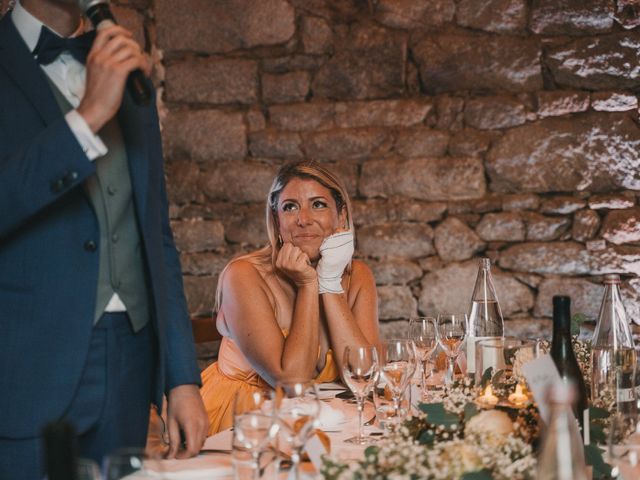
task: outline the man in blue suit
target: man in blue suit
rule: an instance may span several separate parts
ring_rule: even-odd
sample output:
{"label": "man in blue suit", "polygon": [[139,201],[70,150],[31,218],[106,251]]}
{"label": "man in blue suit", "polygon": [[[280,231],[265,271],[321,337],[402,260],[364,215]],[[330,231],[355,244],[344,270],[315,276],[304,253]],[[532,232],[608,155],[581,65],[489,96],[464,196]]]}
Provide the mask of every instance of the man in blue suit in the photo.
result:
{"label": "man in blue suit", "polygon": [[[0,23],[0,479],[42,479],[42,446],[39,437],[44,423],[65,418],[76,426],[80,455],[99,460],[118,447],[144,447],[151,401],[158,405],[167,394],[170,456],[191,456],[199,451],[206,435],[207,419],[198,391],[199,377],[182,284],[180,265],[169,224],[157,112],[153,106],[135,106],[125,89],[127,75],[136,68],[149,72],[149,63],[129,31],[113,25],[86,36],[79,6],[72,0],[22,0]],[[187,447],[178,453],[181,443]]]}

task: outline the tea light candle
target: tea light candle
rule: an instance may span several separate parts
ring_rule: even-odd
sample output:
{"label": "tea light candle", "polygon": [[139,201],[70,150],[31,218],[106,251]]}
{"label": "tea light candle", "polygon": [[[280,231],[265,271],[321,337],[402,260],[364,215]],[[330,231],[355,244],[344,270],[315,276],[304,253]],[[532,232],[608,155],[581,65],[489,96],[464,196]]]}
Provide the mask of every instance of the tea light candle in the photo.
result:
{"label": "tea light candle", "polygon": [[523,388],[521,384],[517,384],[516,387],[515,392],[509,395],[508,400],[513,404],[517,406],[523,406],[528,400],[528,396],[523,393]]}
{"label": "tea light candle", "polygon": [[483,394],[478,398],[478,402],[483,406],[488,407],[494,407],[498,402],[498,397],[493,394],[491,385],[488,385],[485,390]]}

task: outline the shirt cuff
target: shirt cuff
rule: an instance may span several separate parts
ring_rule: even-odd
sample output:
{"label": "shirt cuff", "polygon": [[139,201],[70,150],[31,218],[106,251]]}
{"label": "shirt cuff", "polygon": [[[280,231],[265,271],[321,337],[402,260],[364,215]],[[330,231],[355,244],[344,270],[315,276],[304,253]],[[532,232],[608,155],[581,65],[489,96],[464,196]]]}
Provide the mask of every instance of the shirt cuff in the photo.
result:
{"label": "shirt cuff", "polygon": [[67,123],[89,160],[94,160],[99,157],[103,156],[109,151],[100,138],[92,132],[84,118],[75,109],[68,112],[65,116]]}

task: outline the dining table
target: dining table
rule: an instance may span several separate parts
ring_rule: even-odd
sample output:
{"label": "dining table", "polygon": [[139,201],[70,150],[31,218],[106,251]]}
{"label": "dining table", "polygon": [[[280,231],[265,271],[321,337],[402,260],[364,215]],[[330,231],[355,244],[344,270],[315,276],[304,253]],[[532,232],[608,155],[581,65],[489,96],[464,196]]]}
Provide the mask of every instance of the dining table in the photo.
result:
{"label": "dining table", "polygon": [[[234,478],[234,453],[232,447],[233,429],[229,428],[207,438],[200,453],[195,457],[187,459],[159,459],[152,461],[145,475],[132,475],[126,480],[138,480],[144,478],[156,478],[170,480],[187,480],[230,479]],[[363,445],[344,442],[358,433],[358,414],[355,400],[343,398],[349,396],[345,386],[339,383],[319,384],[319,397],[323,405],[323,411],[331,413],[323,416],[330,420],[324,422],[322,413],[318,427],[329,438],[330,450],[324,454],[339,461],[362,459],[367,445]],[[363,412],[364,434],[373,444],[385,434],[375,419],[375,407],[369,399],[365,403]],[[288,479],[291,473],[291,462],[283,462],[283,467],[279,469],[279,462],[267,454],[261,462],[261,478],[280,479]],[[305,478],[321,478],[315,464],[307,459],[300,466]],[[239,478],[245,478],[249,475],[246,470]],[[287,456],[285,445],[282,455]],[[316,464],[320,463],[316,455]]]}

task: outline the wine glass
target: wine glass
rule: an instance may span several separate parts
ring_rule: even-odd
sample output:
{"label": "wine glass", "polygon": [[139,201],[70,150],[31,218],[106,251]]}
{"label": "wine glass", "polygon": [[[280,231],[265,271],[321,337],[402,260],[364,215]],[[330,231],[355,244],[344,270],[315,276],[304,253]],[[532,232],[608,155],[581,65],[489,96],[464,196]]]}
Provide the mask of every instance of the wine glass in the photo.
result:
{"label": "wine glass", "polygon": [[444,351],[447,358],[447,375],[444,382],[449,385],[454,381],[454,369],[456,361],[466,336],[467,328],[467,315],[463,313],[455,314],[446,313],[444,314],[439,314],[437,319],[436,330],[438,343]]}
{"label": "wine glass", "polygon": [[612,478],[622,480],[640,479],[640,425],[637,412],[620,412],[612,417],[611,421],[608,451],[609,457],[609,461],[612,465]]}
{"label": "wine glass", "polygon": [[428,367],[427,363],[437,347],[437,338],[436,333],[435,318],[431,317],[417,317],[410,319],[408,333],[408,338],[413,341],[416,348],[419,368],[421,393],[423,397],[426,393],[425,383],[427,378],[431,371]]}
{"label": "wine glass", "polygon": [[402,396],[408,384],[414,373],[416,366],[416,349],[412,340],[404,339],[393,339],[382,343],[379,357],[380,365],[380,372],[385,380],[393,398],[395,416],[399,419]]}
{"label": "wine glass", "polygon": [[161,463],[159,458],[151,457],[142,449],[138,448],[124,448],[116,450],[105,458],[104,463],[104,480],[119,480],[131,476],[134,478],[158,478],[162,473]]}
{"label": "wine glass", "polygon": [[295,480],[300,478],[300,466],[302,451],[307,440],[311,437],[318,422],[321,407],[316,384],[310,381],[289,381],[278,383],[273,394],[273,406],[283,437],[291,446],[292,452],[291,459],[293,464],[292,469]]}
{"label": "wine glass", "polygon": [[372,390],[376,381],[378,372],[378,357],[377,352],[374,346],[357,347],[353,346],[345,347],[343,366],[343,377],[346,384],[353,393],[357,401],[358,417],[358,435],[344,441],[350,443],[354,443],[363,445],[368,443],[363,434],[362,415],[366,398]]}
{"label": "wine glass", "polygon": [[260,457],[265,447],[278,431],[278,424],[275,420],[269,391],[257,390],[248,395],[244,391],[237,392],[234,397],[233,408],[234,415],[233,422],[234,447],[245,448],[251,455],[251,466],[253,479],[258,479],[260,470]]}

